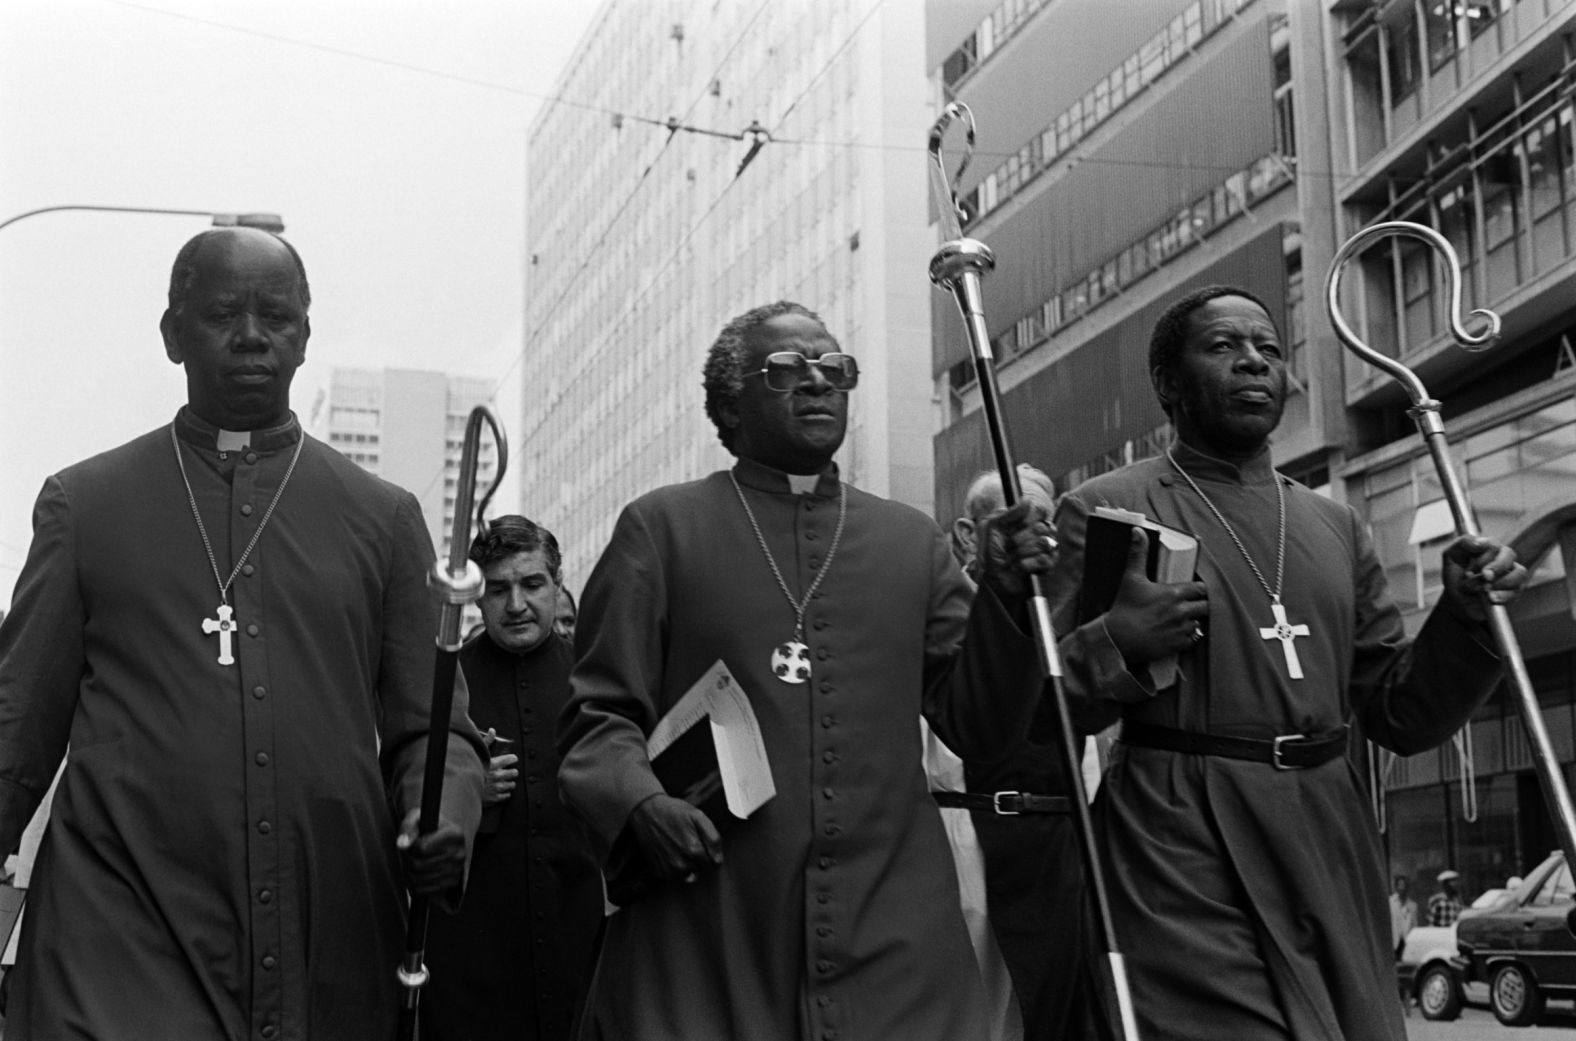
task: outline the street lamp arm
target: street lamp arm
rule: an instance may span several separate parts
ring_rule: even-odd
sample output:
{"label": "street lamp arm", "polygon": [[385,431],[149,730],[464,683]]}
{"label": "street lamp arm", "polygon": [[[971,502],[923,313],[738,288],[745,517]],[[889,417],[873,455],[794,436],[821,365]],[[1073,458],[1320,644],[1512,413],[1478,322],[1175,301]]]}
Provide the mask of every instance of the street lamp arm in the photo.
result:
{"label": "street lamp arm", "polygon": [[15,215],[0,222],[0,229],[27,218],[45,213],[65,211],[85,211],[210,217],[215,226],[236,226],[253,227],[277,233],[284,231],[283,219],[277,214],[261,213],[238,214],[199,210],[84,204],[68,204],[39,208]]}

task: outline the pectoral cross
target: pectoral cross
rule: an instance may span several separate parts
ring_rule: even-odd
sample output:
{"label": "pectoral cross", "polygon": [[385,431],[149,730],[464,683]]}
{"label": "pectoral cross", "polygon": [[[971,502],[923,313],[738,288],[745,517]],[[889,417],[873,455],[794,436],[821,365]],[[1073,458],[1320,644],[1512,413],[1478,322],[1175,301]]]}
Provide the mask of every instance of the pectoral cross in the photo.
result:
{"label": "pectoral cross", "polygon": [[219,654],[217,660],[219,664],[228,666],[234,663],[232,651],[232,632],[237,628],[233,618],[233,608],[225,602],[216,609],[217,619],[202,619],[202,629],[206,634],[219,633]]}
{"label": "pectoral cross", "polygon": [[1294,679],[1303,679],[1303,673],[1294,644],[1295,637],[1310,635],[1311,630],[1307,624],[1290,624],[1288,618],[1285,606],[1276,598],[1272,603],[1272,611],[1275,621],[1275,626],[1260,628],[1261,638],[1267,640],[1277,639],[1281,641],[1290,677]]}

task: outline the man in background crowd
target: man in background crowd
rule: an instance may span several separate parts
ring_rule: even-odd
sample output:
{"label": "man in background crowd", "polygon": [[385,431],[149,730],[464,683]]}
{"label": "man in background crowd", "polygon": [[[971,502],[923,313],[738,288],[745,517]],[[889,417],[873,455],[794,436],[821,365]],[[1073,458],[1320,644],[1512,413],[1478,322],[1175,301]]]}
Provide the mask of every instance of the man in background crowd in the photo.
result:
{"label": "man in background crowd", "polygon": [[574,637],[578,614],[575,598],[566,585],[561,587],[557,603],[554,627],[555,631],[572,645]]}
{"label": "man in background crowd", "polygon": [[1393,890],[1389,898],[1390,917],[1393,943],[1398,960],[1401,955],[1407,934],[1416,926],[1418,918],[1418,904],[1409,896],[1410,880],[1406,874],[1396,874],[1393,881]]}
{"label": "man in background crowd", "polygon": [[[985,918],[1010,975],[1014,1010],[1021,1023],[1021,1036],[1031,1041],[1109,1037],[1093,966],[1100,953],[1092,950],[1083,866],[1069,799],[1074,793],[1063,764],[1056,707],[1048,693],[1038,703],[1028,734],[1004,753],[993,757],[966,757],[961,768],[966,790],[935,792],[944,814],[968,812],[984,859]],[[992,470],[977,475],[967,490],[963,514],[953,524],[954,544],[963,556],[966,573],[978,580],[980,533],[1005,504],[1000,474]],[[1055,496],[1052,478],[1031,465],[1018,465],[1022,497],[1049,512],[1054,510]],[[1077,743],[1087,751],[1086,788],[1092,794],[1099,780],[1092,738]]]}
{"label": "man in background crowd", "polygon": [[432,975],[422,1006],[424,1041],[568,1041],[584,998],[603,909],[601,876],[585,838],[559,799],[552,727],[568,698],[573,649],[554,627],[562,598],[561,550],[554,535],[522,515],[498,517],[473,543],[468,556],[482,568],[485,584],[480,604],[485,629],[462,647],[459,660],[471,693],[470,715],[491,743],[483,814],[464,903],[455,916],[432,915],[426,956]]}
{"label": "man in background crowd", "polygon": [[1449,926],[1457,921],[1463,909],[1463,904],[1459,891],[1459,873],[1450,868],[1439,872],[1436,879],[1441,890],[1431,896],[1428,903],[1429,925],[1437,927]]}

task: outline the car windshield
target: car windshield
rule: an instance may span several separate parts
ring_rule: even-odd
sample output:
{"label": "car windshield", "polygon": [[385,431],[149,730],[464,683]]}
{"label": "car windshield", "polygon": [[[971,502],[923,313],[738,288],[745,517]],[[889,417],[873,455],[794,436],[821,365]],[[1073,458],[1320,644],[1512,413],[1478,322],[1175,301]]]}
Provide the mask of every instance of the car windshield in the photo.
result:
{"label": "car windshield", "polygon": [[1539,889],[1529,904],[1533,906],[1551,906],[1571,902],[1576,889],[1573,883],[1571,871],[1567,865],[1562,864]]}

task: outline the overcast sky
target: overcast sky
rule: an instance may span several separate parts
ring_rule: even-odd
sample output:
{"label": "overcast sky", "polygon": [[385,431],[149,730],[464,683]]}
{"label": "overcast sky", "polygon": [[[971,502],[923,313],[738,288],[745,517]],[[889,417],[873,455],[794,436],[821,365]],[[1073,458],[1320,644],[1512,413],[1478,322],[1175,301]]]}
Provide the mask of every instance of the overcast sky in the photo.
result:
{"label": "overcast sky", "polygon": [[[313,289],[313,334],[292,400],[304,420],[333,366],[426,368],[503,380],[504,421],[515,422],[522,315],[526,128],[598,8],[597,0],[5,0],[0,3],[0,220],[47,205],[87,204],[280,213],[307,266]],[[182,371],[165,360],[157,328],[173,255],[208,220],[194,217],[52,212],[0,229],[0,607],[6,606],[30,537],[32,503],[47,474],[164,423],[185,399]]]}

